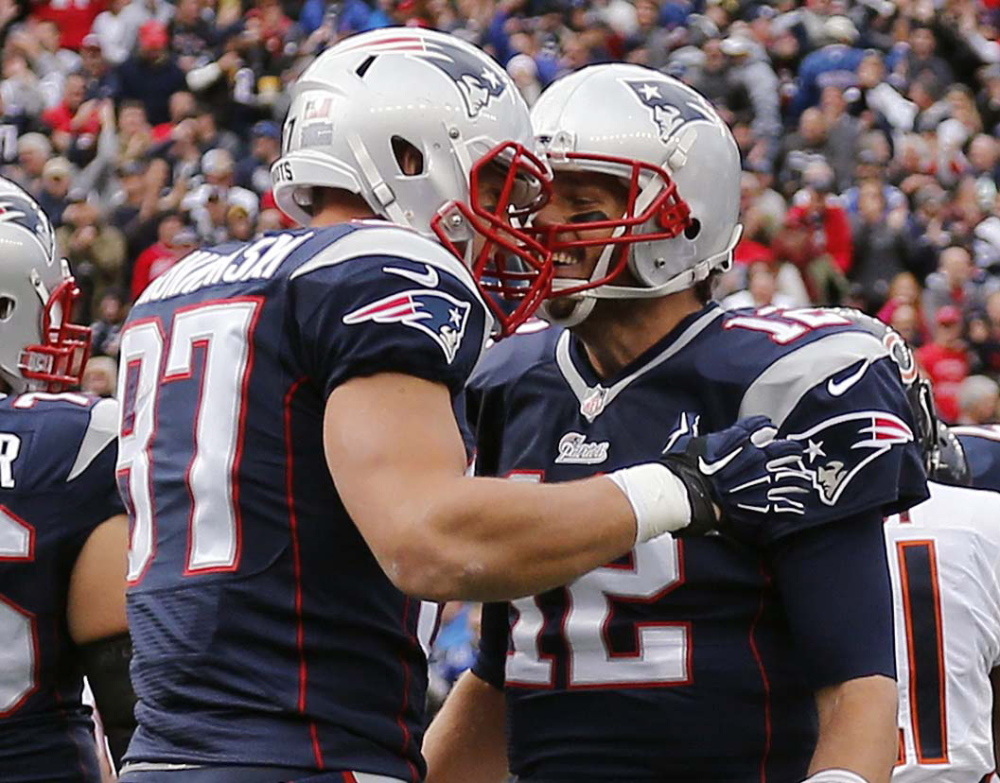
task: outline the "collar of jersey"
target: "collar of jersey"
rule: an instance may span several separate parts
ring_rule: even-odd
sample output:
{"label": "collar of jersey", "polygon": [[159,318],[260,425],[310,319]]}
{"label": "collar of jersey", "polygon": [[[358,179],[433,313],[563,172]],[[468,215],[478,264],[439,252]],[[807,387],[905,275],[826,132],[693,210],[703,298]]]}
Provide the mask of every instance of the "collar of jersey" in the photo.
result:
{"label": "collar of jersey", "polygon": [[599,389],[605,390],[601,412],[607,408],[615,398],[634,381],[669,359],[683,349],[714,321],[724,314],[725,310],[713,303],[686,317],[664,337],[614,376],[602,380],[594,370],[579,339],[566,330],[560,337],[556,347],[556,363],[562,375],[581,405]]}

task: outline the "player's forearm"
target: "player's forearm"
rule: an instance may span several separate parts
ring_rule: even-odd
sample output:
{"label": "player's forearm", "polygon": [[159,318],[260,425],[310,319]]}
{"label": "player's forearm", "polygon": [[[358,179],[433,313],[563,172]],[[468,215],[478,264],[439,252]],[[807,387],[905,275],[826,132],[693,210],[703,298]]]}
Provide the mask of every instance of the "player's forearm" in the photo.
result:
{"label": "player's forearm", "polygon": [[634,512],[624,494],[609,479],[599,478],[558,485],[522,484],[508,480],[461,477],[413,492],[417,500],[399,511],[410,516],[422,533],[399,546],[392,564],[382,563],[392,579],[406,592],[439,601],[455,599],[495,601],[539,593],[561,585],[631,550],[637,533]]}
{"label": "player's forearm", "polygon": [[425,735],[423,750],[428,766],[427,783],[499,783],[507,776],[504,694],[485,682],[471,672],[466,672],[457,683]]}
{"label": "player's forearm", "polygon": [[825,769],[844,769],[856,773],[870,783],[888,783],[898,751],[897,712],[897,691],[895,682],[888,677],[878,675],[856,679],[823,689],[816,694],[820,723],[819,737],[810,767],[810,775]]}

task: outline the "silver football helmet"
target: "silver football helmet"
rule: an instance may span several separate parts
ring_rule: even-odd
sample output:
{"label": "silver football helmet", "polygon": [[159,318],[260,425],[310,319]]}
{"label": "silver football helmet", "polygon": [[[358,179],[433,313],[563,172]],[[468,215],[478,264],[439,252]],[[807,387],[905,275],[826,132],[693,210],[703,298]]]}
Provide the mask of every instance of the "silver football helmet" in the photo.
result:
{"label": "silver football helmet", "polygon": [[65,261],[56,258],[53,228],[48,218],[34,200],[21,188],[8,180],[0,179],[0,246],[4,247],[0,260],[0,376],[17,393],[35,390],[57,391],[79,384],[90,350],[90,328],[72,325],[69,320],[73,306],[81,294]]}
{"label": "silver football helmet", "polygon": [[[576,297],[578,303],[567,316],[557,317],[541,308],[544,316],[568,327],[587,318],[598,298],[654,298],[686,289],[709,277],[711,271],[728,269],[743,227],[738,222],[741,168],[739,149],[727,125],[704,97],[676,79],[638,65],[612,64],[587,67],[556,82],[542,94],[530,113],[535,132],[556,174],[561,170],[592,171],[616,176],[630,189],[627,212],[615,219],[539,227],[538,234],[552,252],[605,245],[590,280],[553,280],[553,295]],[[567,240],[565,236],[596,230],[613,230],[611,237]],[[614,284],[627,267],[639,286]]]}
{"label": "silver football helmet", "polygon": [[[549,290],[551,267],[543,247],[518,229],[544,201],[551,176],[547,166],[534,151],[536,145],[526,104],[504,70],[485,53],[453,36],[424,29],[388,28],[350,37],[318,56],[293,86],[291,107],[283,131],[283,154],[272,167],[275,200],[282,210],[303,224],[308,224],[313,188],[341,189],[361,196],[375,214],[429,236],[436,236],[469,265],[482,289],[518,302],[513,315],[487,297],[506,333],[531,315]],[[484,200],[477,183],[487,171],[499,172],[495,196]]]}

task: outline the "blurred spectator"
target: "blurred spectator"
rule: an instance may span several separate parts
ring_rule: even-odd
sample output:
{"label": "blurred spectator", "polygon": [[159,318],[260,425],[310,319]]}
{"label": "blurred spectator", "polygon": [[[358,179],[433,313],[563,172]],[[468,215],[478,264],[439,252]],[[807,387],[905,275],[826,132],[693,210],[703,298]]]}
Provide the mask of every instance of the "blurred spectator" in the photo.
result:
{"label": "blurred spectator", "polygon": [[185,226],[179,213],[171,212],[161,216],[157,228],[157,241],[138,256],[133,273],[131,284],[131,295],[134,302],[149,283],[171,268],[179,259],[197,245],[198,239],[197,234],[190,228]]}
{"label": "blurred spectator", "polygon": [[859,120],[848,113],[846,100],[842,88],[831,85],[823,88],[821,92],[820,107],[826,130],[826,155],[835,175],[835,188],[839,192],[850,187],[855,170],[861,132],[861,124]]}
{"label": "blurred spectator", "polygon": [[169,95],[186,87],[185,75],[168,49],[169,39],[166,26],[159,21],[148,21],[139,30],[137,52],[119,67],[122,98],[140,100],[145,107],[148,120],[154,125],[168,121]]}
{"label": "blurred spectator", "polygon": [[877,319],[894,326],[897,316],[897,310],[902,307],[909,308],[909,312],[898,316],[899,320],[907,325],[905,330],[897,328],[904,336],[911,347],[919,347],[925,343],[929,337],[929,333],[922,306],[922,289],[914,273],[904,271],[897,274],[890,283],[887,301],[877,313]]}
{"label": "blurred spectator", "polygon": [[9,46],[24,55],[39,78],[48,83],[55,92],[59,90],[65,77],[79,68],[81,60],[76,51],[82,43],[83,34],[68,48],[63,48],[63,27],[50,19],[34,22],[30,22],[24,27],[12,33],[8,40]]}
{"label": "blurred spectator", "polygon": [[79,73],[73,73],[66,78],[61,102],[42,114],[42,121],[50,128],[53,145],[59,153],[66,153],[77,136],[85,136],[89,138],[89,146],[93,146],[101,127],[101,121],[99,111],[100,107],[98,99],[85,100],[87,83],[83,75]]}
{"label": "blurred spectator", "polygon": [[125,261],[125,240],[119,230],[106,224],[97,205],[83,195],[78,195],[66,208],[63,214],[63,225],[55,232],[58,246],[69,261],[85,297],[82,301],[80,319],[84,322],[92,321],[92,315],[107,289],[120,287]]}
{"label": "blurred spectator", "polygon": [[937,311],[944,306],[951,305],[959,309],[983,309],[988,295],[1000,288],[1000,281],[987,278],[975,268],[970,252],[962,245],[951,245],[941,252],[938,270],[927,277],[923,301],[925,314],[932,323],[935,319]]}
{"label": "blurred spectator", "polygon": [[789,225],[801,227],[810,233],[811,256],[808,260],[808,269],[802,274],[816,303],[835,304],[840,302],[846,289],[846,276],[851,270],[853,262],[853,247],[850,225],[846,212],[831,196],[833,173],[828,164],[821,163],[810,163],[803,176],[805,187],[797,193],[787,219]]}
{"label": "blurred spectator", "polygon": [[918,80],[926,73],[932,75],[939,84],[951,84],[954,80],[952,69],[945,60],[936,54],[937,46],[937,38],[931,25],[920,22],[911,24],[909,39],[910,47],[906,59],[906,69],[907,77],[912,81]]}
{"label": "blurred spectator", "polygon": [[201,151],[205,152],[216,149],[227,151],[233,159],[240,155],[244,146],[238,136],[230,130],[220,130],[211,106],[204,104],[196,106],[194,114],[195,128],[197,143]]}
{"label": "blurred spectator", "polygon": [[[104,59],[113,66],[118,66],[127,60],[135,44],[139,25],[131,25],[128,19],[129,15],[122,12],[130,5],[129,0],[108,0],[107,8],[96,17],[92,26],[90,35],[83,39],[82,47],[86,48],[91,35],[100,48]],[[142,2],[133,4],[140,6]]]}
{"label": "blurred spectator", "polygon": [[659,70],[664,68],[667,64],[673,38],[677,38],[660,22],[660,5],[654,0],[635,0],[635,28],[626,38],[625,49],[633,55],[639,52],[639,56],[630,59]]}
{"label": "blurred spectator", "polygon": [[722,306],[727,309],[748,308],[758,308],[768,306],[787,308],[796,307],[796,301],[778,292],[776,279],[770,265],[765,262],[759,261],[751,264],[746,270],[747,280],[746,288],[730,295],[722,301]]}
{"label": "blurred spectator", "polygon": [[90,34],[84,38],[81,50],[82,64],[79,72],[86,82],[86,100],[115,98],[119,91],[118,75],[104,55],[99,40],[96,35]]}
{"label": "blurred spectator", "polygon": [[853,47],[858,38],[858,32],[853,22],[846,16],[830,16],[823,24],[823,37],[830,42],[805,57],[799,70],[797,91],[792,106],[793,116],[799,116],[805,109],[818,105],[822,88],[829,85],[844,90],[857,84],[857,70],[865,54],[864,50]]}
{"label": "blurred spectator", "polygon": [[957,422],[959,415],[958,390],[961,383],[969,374],[970,363],[963,337],[963,319],[961,310],[953,305],[946,305],[937,310],[934,320],[933,337],[932,341],[918,349],[915,354],[919,364],[933,384],[935,402],[938,412],[945,422],[952,424]]}
{"label": "blurred spectator", "polygon": [[270,167],[280,157],[281,147],[281,130],[277,123],[270,121],[259,121],[252,128],[250,154],[239,161],[235,168],[235,184],[241,187],[255,192],[260,195],[271,189]]}
{"label": "blurred spectator", "polygon": [[133,100],[126,100],[119,103],[118,116],[118,129],[119,157],[125,161],[132,160],[145,157],[152,143],[152,129],[148,121],[145,106],[141,101]]}
{"label": "blurred spectator", "polygon": [[957,423],[963,425],[985,425],[997,422],[1000,405],[1000,387],[995,380],[982,375],[974,375],[966,378],[960,385],[958,391],[959,413]]}
{"label": "blurred spectator", "polygon": [[177,58],[178,65],[186,72],[199,65],[203,65],[210,59],[217,37],[211,25],[202,15],[202,0],[177,0],[176,11],[168,26],[171,53]]}
{"label": "blurred spectator", "polygon": [[[809,165],[815,163],[828,163],[827,128],[826,120],[820,108],[809,108],[804,111],[799,120],[797,131],[786,136],[783,140],[777,163],[777,176],[782,192],[789,197],[801,187],[803,174]],[[831,180],[830,187],[834,186]]]}
{"label": "blurred spectator", "polygon": [[756,42],[742,36],[731,36],[721,43],[722,52],[729,57],[730,83],[748,96],[752,130],[755,140],[766,148],[765,158],[770,165],[776,155],[783,128],[779,109],[779,81],[763,47]]}
{"label": "blurred spectator", "polygon": [[904,210],[888,211],[881,181],[869,179],[859,185],[858,213],[851,218],[851,228],[853,247],[853,261],[848,279],[861,284],[867,295],[869,311],[873,312],[881,308],[889,298],[889,282],[908,267],[908,249],[904,234],[906,215]]}
{"label": "blurred spectator", "polygon": [[64,157],[55,157],[44,163],[41,186],[36,197],[39,204],[51,220],[55,229],[63,224],[63,213],[69,203],[69,195],[73,174],[73,167]]}
{"label": "blurred spectator", "polygon": [[52,146],[48,139],[40,133],[29,133],[20,137],[18,141],[18,165],[5,174],[33,194],[37,194],[44,167],[52,153]]}
{"label": "blurred spectator", "polygon": [[117,357],[119,353],[120,333],[127,312],[121,291],[117,289],[108,289],[103,295],[98,304],[97,313],[97,320],[91,324],[92,334],[92,355]]}
{"label": "blurred spectator", "polygon": [[85,366],[81,381],[81,387],[82,391],[105,398],[114,397],[117,383],[117,362],[109,356],[92,356]]}
{"label": "blurred spectator", "polygon": [[898,304],[892,311],[887,323],[900,334],[909,345],[915,348],[922,345],[921,324],[917,310],[910,304]]}
{"label": "blurred spectator", "polygon": [[2,71],[3,80],[0,84],[0,94],[3,100],[5,111],[15,116],[37,117],[46,105],[46,100],[40,80],[28,64],[25,56],[13,47],[6,47],[3,52]]}
{"label": "blurred spectator", "polygon": [[241,207],[251,219],[255,221],[259,208],[258,198],[253,191],[234,185],[234,166],[232,157],[225,149],[212,149],[205,153],[201,161],[201,168],[205,182],[186,195],[182,202],[182,209],[190,213],[191,219],[203,241],[210,244],[222,243],[229,238],[227,223],[228,211],[233,207]]}
{"label": "blurred spectator", "polygon": [[506,68],[508,73],[527,104],[532,107],[541,94],[542,86],[539,80],[538,66],[534,59],[525,54],[517,54],[508,61]]}
{"label": "blurred spectator", "polygon": [[41,22],[48,22],[61,33],[63,44],[69,49],[78,50],[84,38],[90,30],[96,17],[104,10],[104,0],[73,0],[73,2],[65,2],[61,0],[37,0],[32,4],[31,19]]}

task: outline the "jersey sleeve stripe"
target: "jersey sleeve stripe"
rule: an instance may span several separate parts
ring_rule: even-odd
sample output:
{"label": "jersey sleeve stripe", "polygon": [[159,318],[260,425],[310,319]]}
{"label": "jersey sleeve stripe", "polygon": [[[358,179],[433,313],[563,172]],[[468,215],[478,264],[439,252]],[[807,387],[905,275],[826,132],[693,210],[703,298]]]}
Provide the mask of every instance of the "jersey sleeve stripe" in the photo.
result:
{"label": "jersey sleeve stripe", "polygon": [[811,342],[787,354],[769,366],[747,388],[740,406],[739,418],[755,415],[768,415],[779,428],[805,395],[819,384],[865,359],[869,364],[889,354],[881,342],[867,333],[853,332],[840,332]]}
{"label": "jersey sleeve stripe", "polygon": [[388,226],[384,228],[367,228],[350,233],[327,247],[292,273],[291,280],[354,258],[368,256],[391,256],[426,263],[461,280],[476,297],[481,299],[478,289],[468,268],[447,250],[428,239],[408,230],[397,227]]}
{"label": "jersey sleeve stripe", "polygon": [[79,449],[74,463],[66,481],[72,481],[85,471],[93,461],[117,436],[119,407],[117,401],[113,399],[104,399],[93,405],[89,424]]}

